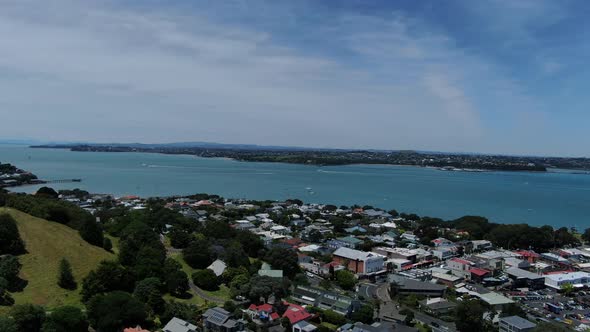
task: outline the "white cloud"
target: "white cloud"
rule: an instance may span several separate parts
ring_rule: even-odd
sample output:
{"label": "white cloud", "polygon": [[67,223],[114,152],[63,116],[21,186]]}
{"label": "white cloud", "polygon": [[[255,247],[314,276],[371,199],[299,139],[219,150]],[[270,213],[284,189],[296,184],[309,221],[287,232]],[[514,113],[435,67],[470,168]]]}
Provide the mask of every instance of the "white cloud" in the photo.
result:
{"label": "white cloud", "polygon": [[248,143],[343,147],[402,148],[456,150],[476,150],[491,135],[482,120],[482,100],[499,94],[523,105],[529,102],[517,83],[495,72],[493,66],[484,60],[458,50],[447,36],[424,28],[416,29],[421,23],[397,14],[387,19],[361,16],[342,16],[318,30],[302,29],[301,33],[320,34],[309,38],[330,38],[352,53],[349,60],[277,41],[272,29],[263,30],[232,22],[219,22],[207,12],[142,11],[83,2],[53,1],[51,6],[41,1],[16,1],[5,4],[0,12],[0,72],[8,74],[0,76],[0,116],[17,115],[33,125],[8,129],[3,135],[35,138],[106,141],[181,141],[200,140]]}

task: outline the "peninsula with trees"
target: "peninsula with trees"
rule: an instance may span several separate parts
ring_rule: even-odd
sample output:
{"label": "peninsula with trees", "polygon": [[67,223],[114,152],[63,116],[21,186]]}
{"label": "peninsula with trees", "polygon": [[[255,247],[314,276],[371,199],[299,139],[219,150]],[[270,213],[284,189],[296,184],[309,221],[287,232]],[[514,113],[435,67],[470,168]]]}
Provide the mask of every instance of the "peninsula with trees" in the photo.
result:
{"label": "peninsula with trees", "polygon": [[451,153],[435,152],[403,151],[322,149],[274,147],[204,143],[173,143],[171,144],[76,144],[44,145],[32,146],[32,148],[58,148],[84,152],[134,152],[193,155],[206,158],[229,158],[241,161],[254,162],[274,162],[328,166],[358,164],[380,164],[431,167],[452,171],[524,171],[545,172],[550,168],[576,170],[585,173],[590,170],[590,158],[541,157]]}

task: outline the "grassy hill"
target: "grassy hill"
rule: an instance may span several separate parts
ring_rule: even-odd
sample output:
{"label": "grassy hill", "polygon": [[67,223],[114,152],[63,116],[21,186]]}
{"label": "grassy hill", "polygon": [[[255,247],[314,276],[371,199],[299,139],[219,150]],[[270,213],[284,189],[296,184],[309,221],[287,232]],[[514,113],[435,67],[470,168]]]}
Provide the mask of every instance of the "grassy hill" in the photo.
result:
{"label": "grassy hill", "polygon": [[[40,219],[16,210],[7,208],[0,208],[0,213],[6,212],[12,215],[16,220],[20,234],[25,243],[26,249],[28,253],[18,257],[22,265],[21,278],[27,280],[28,284],[24,291],[12,294],[17,304],[32,303],[52,307],[67,304],[79,305],[81,297],[79,293],[82,280],[102,260],[115,258],[115,256],[101,248],[90,245],[81,238],[77,231],[61,224]],[[62,289],[57,285],[58,270],[59,262],[63,256],[72,264],[73,273],[78,283],[78,290],[70,291]]]}

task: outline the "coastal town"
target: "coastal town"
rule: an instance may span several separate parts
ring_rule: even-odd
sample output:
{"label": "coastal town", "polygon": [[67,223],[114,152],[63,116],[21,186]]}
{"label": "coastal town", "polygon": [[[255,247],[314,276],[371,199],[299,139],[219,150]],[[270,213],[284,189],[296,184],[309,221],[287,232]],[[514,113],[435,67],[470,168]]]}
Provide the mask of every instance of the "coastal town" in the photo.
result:
{"label": "coastal town", "polygon": [[0,163],[0,188],[7,187],[11,187],[18,186],[26,184],[39,184],[44,182],[38,179],[37,176],[25,170],[20,169],[13,165],[8,163]]}
{"label": "coastal town", "polygon": [[[509,236],[508,245],[479,237],[481,233],[478,228],[494,227],[480,217],[467,217],[451,222],[367,206],[340,206],[305,203],[296,199],[281,201],[255,201],[240,199],[226,199],[215,195],[199,194],[194,196],[145,199],[135,196],[115,197],[108,195],[95,195],[79,190],[59,192],[58,200],[86,209],[108,233],[114,218],[121,229],[122,214],[147,213],[157,205],[166,210],[165,219],[156,221],[159,240],[165,246],[167,255],[194,267],[188,291],[201,301],[192,314],[175,316],[162,323],[161,330],[127,325],[125,331],[193,332],[198,331],[287,331],[300,332],[327,331],[350,332],[421,331],[554,331],[571,330],[584,331],[590,329],[590,251],[588,233],[582,234],[565,229],[550,230],[554,238],[551,243],[523,246],[515,233]],[[230,254],[227,240],[231,232],[250,239]],[[208,253],[203,262],[191,263],[194,248]]]}

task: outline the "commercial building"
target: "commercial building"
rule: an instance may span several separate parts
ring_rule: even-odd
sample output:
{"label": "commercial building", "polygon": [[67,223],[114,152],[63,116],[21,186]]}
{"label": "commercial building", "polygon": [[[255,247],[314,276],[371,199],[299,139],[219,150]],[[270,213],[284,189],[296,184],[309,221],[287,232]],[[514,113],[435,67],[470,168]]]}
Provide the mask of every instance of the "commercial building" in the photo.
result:
{"label": "commercial building", "polygon": [[525,319],[518,316],[511,316],[507,317],[500,318],[499,325],[499,332],[524,332],[529,331],[536,327],[537,325]]}
{"label": "commercial building", "polygon": [[391,284],[391,294],[400,294],[404,295],[408,294],[412,294],[428,296],[432,296],[443,297],[447,288],[446,286],[441,285],[429,282],[425,282],[411,279],[407,278],[397,275],[389,275],[389,281]]}
{"label": "commercial building", "polygon": [[385,271],[385,257],[381,255],[371,252],[366,252],[344,247],[342,247],[333,252],[334,261],[344,266],[349,270],[354,273],[361,275],[375,274],[376,273]]}
{"label": "commercial building", "polygon": [[515,288],[528,288],[532,290],[540,289],[545,288],[545,276],[537,274],[515,267],[511,267],[506,269],[506,273],[512,281]]}
{"label": "commercial building", "polygon": [[566,272],[568,273],[563,273],[549,274],[545,276],[545,285],[552,288],[559,290],[565,284],[570,284],[577,288],[581,288],[586,286],[590,286],[590,273],[582,272]]}

